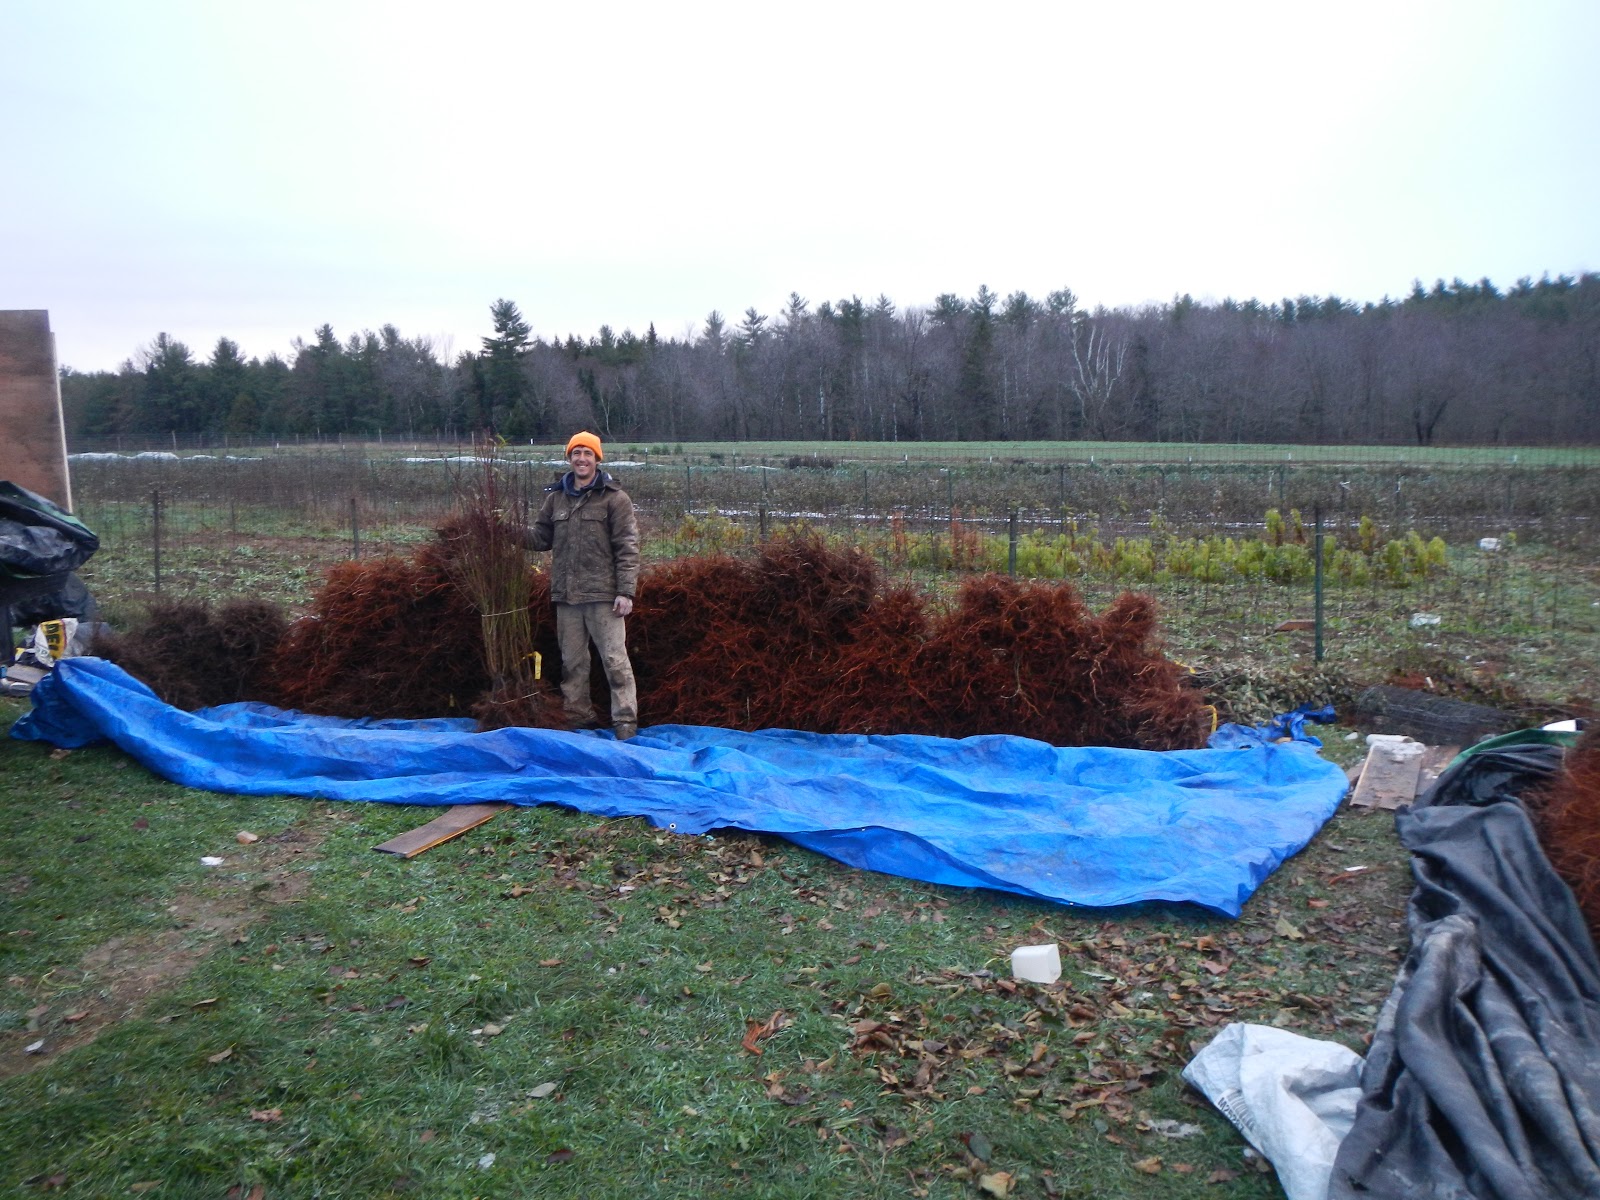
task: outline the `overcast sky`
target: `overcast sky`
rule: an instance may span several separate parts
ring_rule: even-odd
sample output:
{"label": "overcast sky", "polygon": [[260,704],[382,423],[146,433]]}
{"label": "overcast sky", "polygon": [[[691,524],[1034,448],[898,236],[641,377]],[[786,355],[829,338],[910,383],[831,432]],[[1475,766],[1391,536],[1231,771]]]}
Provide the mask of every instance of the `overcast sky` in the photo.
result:
{"label": "overcast sky", "polygon": [[489,303],[511,297],[540,335],[593,334],[602,323],[682,337],[711,311],[776,313],[792,290],[815,303],[854,294],[920,307],[942,292],[1074,290],[1088,306],[1331,293],[1361,301],[1405,294],[1413,282],[1600,270],[1600,115],[1596,89],[1600,0],[1085,3],[573,3],[244,0],[0,0],[0,308],[49,308],[63,365],[110,370],[165,330],[205,357],[223,334],[262,358],[326,322],[341,336],[389,323],[464,351],[489,332]]}

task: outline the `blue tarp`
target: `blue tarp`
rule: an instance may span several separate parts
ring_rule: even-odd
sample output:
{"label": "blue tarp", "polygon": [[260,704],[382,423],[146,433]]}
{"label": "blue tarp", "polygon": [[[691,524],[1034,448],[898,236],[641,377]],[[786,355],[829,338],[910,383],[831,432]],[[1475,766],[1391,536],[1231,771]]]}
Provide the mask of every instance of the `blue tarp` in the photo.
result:
{"label": "blue tarp", "polygon": [[780,730],[751,733],[677,725],[650,727],[625,744],[605,734],[514,728],[477,734],[469,721],[345,721],[242,703],[190,713],[165,705],[149,689],[106,660],[66,659],[34,691],[34,709],[15,724],[11,736],[73,747],[108,738],[152,771],[187,786],[234,793],[430,805],[499,801],[525,805],[556,803],[606,817],[638,816],[683,835],[729,827],[775,834],[854,866],[952,886],[983,887],[1074,905],[1106,906],[1153,900],[1190,902],[1232,916],[1279,863],[1302,848],[1334,811],[1347,787],[1344,772],[1302,743],[1166,752],[1100,748],[1063,749],[1026,738],[826,735]]}

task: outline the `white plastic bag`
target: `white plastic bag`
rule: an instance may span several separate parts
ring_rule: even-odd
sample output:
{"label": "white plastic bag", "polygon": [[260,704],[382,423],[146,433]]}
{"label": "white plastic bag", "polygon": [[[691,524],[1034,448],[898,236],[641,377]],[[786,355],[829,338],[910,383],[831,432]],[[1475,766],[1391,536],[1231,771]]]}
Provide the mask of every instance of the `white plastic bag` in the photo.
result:
{"label": "white plastic bag", "polygon": [[65,617],[42,622],[32,628],[27,636],[25,645],[17,657],[17,661],[47,669],[57,660],[79,653],[72,645],[79,626],[78,618]]}
{"label": "white plastic bag", "polygon": [[1363,1059],[1342,1044],[1312,1039],[1270,1026],[1236,1023],[1227,1026],[1183,1069],[1183,1078],[1208,1098],[1273,1165],[1289,1200],[1326,1200],[1333,1163],[1340,1143],[1353,1125]]}

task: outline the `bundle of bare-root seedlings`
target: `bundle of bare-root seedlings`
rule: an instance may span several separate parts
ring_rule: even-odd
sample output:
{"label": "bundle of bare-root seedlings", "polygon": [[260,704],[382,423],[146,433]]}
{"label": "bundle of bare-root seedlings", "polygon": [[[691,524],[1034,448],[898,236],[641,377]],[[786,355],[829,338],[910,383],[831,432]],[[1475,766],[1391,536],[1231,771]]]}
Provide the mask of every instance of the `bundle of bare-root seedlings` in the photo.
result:
{"label": "bundle of bare-root seedlings", "polygon": [[[567,724],[559,699],[543,680],[542,654],[535,646],[533,575],[529,568],[523,542],[532,516],[524,492],[509,481],[502,461],[493,453],[480,455],[484,468],[466,487],[459,514],[438,531],[446,570],[456,587],[478,614],[484,666],[489,678],[489,691],[470,708],[483,730],[511,726],[560,727]],[[539,612],[543,614],[549,605],[539,604]]]}
{"label": "bundle of bare-root seedlings", "polygon": [[[910,589],[887,585],[872,558],[856,549],[835,549],[813,535],[777,538],[748,559],[719,555],[673,561],[645,570],[628,632],[644,723],[702,724],[745,729],[784,727],[832,733],[1021,734],[1063,745],[1113,745],[1166,750],[1200,745],[1208,725],[1202,698],[1159,646],[1153,601],[1127,593],[1097,616],[1070,585],[1029,583],[993,576],[972,577],[948,605],[934,605]],[[270,651],[262,646],[248,672],[259,698],[321,714],[382,717],[477,716],[484,727],[512,724],[551,727],[563,723],[551,686],[559,664],[546,576],[524,562],[519,515],[502,498],[466,511],[408,559],[387,556],[334,567],[307,614]],[[592,671],[598,710],[606,711],[603,671]],[[531,678],[535,660],[546,666],[542,679]],[[179,690],[155,684],[170,700]]]}

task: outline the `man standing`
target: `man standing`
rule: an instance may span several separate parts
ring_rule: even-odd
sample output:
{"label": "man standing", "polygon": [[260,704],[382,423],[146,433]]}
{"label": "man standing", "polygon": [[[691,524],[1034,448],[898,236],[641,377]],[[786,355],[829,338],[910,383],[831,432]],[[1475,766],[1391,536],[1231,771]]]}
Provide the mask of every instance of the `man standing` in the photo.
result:
{"label": "man standing", "polygon": [[557,633],[562,659],[563,707],[576,726],[593,725],[595,718],[590,689],[590,640],[598,648],[611,694],[611,717],[617,740],[629,740],[637,731],[637,701],[635,681],[625,642],[625,619],[632,610],[639,568],[638,529],[631,500],[610,475],[598,468],[604,452],[599,437],[586,431],[574,434],[565,447],[571,470],[545,489],[546,497],[534,524],[525,532],[524,545],[533,551],[552,550],[550,593],[555,606]]}

